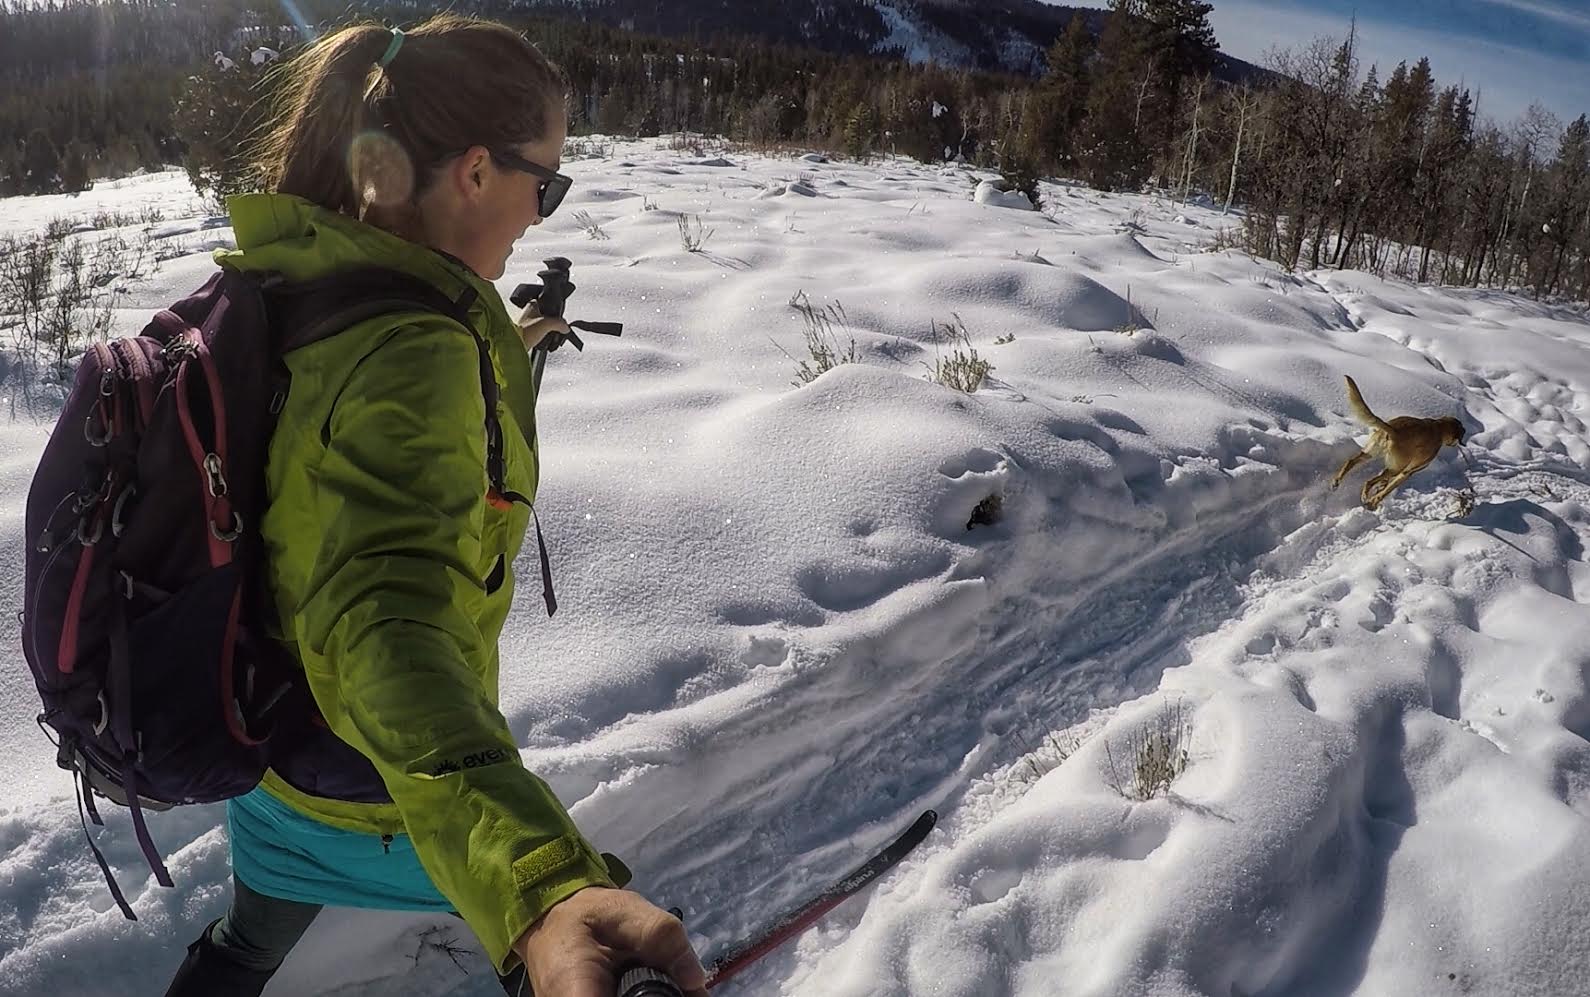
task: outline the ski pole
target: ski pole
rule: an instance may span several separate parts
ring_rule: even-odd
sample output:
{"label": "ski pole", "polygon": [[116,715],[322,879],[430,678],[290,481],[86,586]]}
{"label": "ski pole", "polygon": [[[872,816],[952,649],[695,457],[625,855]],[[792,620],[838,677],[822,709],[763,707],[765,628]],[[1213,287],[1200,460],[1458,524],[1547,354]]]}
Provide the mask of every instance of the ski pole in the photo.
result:
{"label": "ski pole", "polygon": [[[543,283],[524,283],[517,286],[510,296],[510,303],[523,309],[535,300],[541,317],[563,317],[567,299],[576,289],[570,278],[571,263],[567,258],[553,257],[543,261],[545,265],[538,275]],[[577,350],[583,352],[584,343],[574,329],[610,336],[622,336],[622,323],[577,320],[569,323],[571,331],[567,333],[552,333],[545,337],[532,352],[532,377],[535,390],[539,392],[548,355],[565,342],[572,343]]]}
{"label": "ski pole", "polygon": [[902,834],[874,856],[805,904],[785,912],[760,936],[743,942],[715,961],[708,974],[707,988],[711,989],[723,984],[775,949],[804,931],[846,900],[855,895],[893,868],[921,843],[936,824],[937,813],[928,809]]}
{"label": "ski pole", "polygon": [[[782,914],[760,935],[733,946],[728,953],[715,960],[708,973],[707,988],[712,989],[728,981],[757,961],[804,931],[846,900],[857,894],[897,865],[927,837],[937,822],[937,812],[928,809],[902,834],[861,865],[808,901]],[[621,976],[617,992],[618,997],[682,997],[682,993],[665,973],[645,967],[627,969]],[[682,919],[682,911],[674,908],[668,912]]]}
{"label": "ski pole", "polygon": [[682,993],[667,975],[659,971],[644,967],[635,967],[622,974],[618,987],[618,997],[682,997]]}

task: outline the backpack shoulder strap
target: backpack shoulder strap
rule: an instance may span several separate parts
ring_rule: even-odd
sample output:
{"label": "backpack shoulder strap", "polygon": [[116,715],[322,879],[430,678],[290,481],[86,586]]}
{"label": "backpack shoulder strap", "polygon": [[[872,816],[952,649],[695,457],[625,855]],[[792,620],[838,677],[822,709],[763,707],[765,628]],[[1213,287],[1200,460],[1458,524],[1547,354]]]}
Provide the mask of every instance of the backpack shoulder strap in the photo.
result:
{"label": "backpack shoulder strap", "polygon": [[[412,275],[388,268],[370,267],[343,271],[301,283],[268,278],[263,286],[270,301],[272,330],[280,337],[279,348],[282,354],[331,337],[359,323],[381,315],[418,310],[442,314],[462,325],[475,341],[479,357],[479,376],[485,407],[486,467],[490,488],[489,499],[495,503],[519,502],[534,509],[526,497],[507,488],[502,428],[497,413],[500,394],[488,341],[475,329],[468,314],[478,296],[471,287],[455,301],[434,286]],[[537,521],[537,537],[543,577],[543,595],[549,617],[557,610],[551,582],[549,560]]]}
{"label": "backpack shoulder strap", "polygon": [[275,277],[267,279],[263,285],[270,303],[273,328],[281,338],[279,346],[283,354],[330,337],[363,321],[382,315],[415,310],[438,313],[450,317],[474,333],[468,314],[476,296],[472,288],[455,301],[429,283],[411,275],[390,268],[370,267],[348,270],[312,280],[294,282]]}

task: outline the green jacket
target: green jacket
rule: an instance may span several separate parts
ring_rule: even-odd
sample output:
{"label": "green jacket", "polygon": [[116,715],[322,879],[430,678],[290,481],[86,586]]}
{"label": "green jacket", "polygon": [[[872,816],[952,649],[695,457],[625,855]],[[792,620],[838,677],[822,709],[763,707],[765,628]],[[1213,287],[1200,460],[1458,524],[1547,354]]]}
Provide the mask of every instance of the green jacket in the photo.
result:
{"label": "green jacket", "polygon": [[[500,508],[487,501],[483,396],[476,340],[453,320],[431,312],[380,316],[287,355],[291,388],[269,448],[264,536],[270,585],[286,640],[295,645],[314,698],[331,731],[373,762],[394,804],[352,803],[308,795],[268,772],[263,788],[302,812],[333,826],[379,834],[406,832],[432,881],[467,921],[501,971],[516,963],[510,944],[551,906],[583,887],[614,885],[602,858],[582,837],[548,786],[526,769],[498,706],[498,641],[514,592],[512,569],[530,517],[523,505]],[[479,294],[470,312],[474,329],[491,344],[498,381],[509,489],[533,498],[537,481],[533,384],[528,356],[496,290],[459,263],[389,233],[290,196],[251,193],[229,201],[238,250],[216,253],[220,265],[244,271],[277,271],[292,280],[311,279],[356,266],[380,265],[418,276],[456,300],[470,286]]]}

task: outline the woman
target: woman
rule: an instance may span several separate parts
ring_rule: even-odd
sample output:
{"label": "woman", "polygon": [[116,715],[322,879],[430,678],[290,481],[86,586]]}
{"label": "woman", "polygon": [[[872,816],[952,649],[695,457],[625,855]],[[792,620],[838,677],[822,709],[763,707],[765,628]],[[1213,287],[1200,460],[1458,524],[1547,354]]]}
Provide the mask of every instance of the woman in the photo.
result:
{"label": "woman", "polygon": [[[563,75],[521,36],[501,24],[446,15],[406,33],[365,25],[329,33],[291,63],[259,163],[269,191],[230,200],[238,250],[217,254],[222,266],[309,280],[374,265],[416,276],[468,309],[469,329],[438,313],[377,316],[286,356],[292,381],[267,460],[268,511],[262,526],[281,639],[294,648],[325,724],[276,755],[261,787],[228,805],[235,890],[229,910],[194,942],[167,996],[258,995],[322,905],[457,912],[476,933],[512,994],[527,982],[538,997],[613,997],[616,971],[633,962],[668,971],[686,990],[704,994],[704,975],[679,921],[619,886],[627,874],[586,843],[547,786],[525,769],[499,710],[497,642],[514,589],[511,570],[530,517],[519,497],[535,495],[534,386],[526,347],[567,326],[551,317],[512,322],[494,288],[516,240],[557,206],[568,180],[556,173],[566,130]],[[489,344],[506,469],[502,494],[488,486],[479,336]]]}

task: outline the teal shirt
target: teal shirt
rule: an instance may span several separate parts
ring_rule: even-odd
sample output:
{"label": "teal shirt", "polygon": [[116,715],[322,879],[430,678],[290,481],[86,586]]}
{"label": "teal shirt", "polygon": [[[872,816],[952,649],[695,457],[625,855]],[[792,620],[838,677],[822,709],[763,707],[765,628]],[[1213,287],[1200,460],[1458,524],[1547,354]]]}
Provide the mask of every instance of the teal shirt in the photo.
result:
{"label": "teal shirt", "polygon": [[421,864],[408,834],[381,835],[340,829],[308,817],[260,789],[228,801],[228,819],[234,875],[252,890],[270,897],[320,905],[378,909],[452,912],[455,906],[438,891]]}

